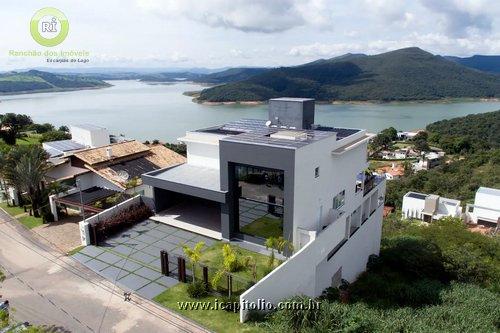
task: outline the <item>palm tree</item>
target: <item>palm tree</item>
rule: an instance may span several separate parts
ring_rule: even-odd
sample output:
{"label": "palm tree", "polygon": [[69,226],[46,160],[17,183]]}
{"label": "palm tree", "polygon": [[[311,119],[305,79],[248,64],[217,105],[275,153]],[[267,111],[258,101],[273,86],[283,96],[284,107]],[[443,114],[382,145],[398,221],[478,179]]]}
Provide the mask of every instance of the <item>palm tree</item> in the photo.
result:
{"label": "palm tree", "polygon": [[202,241],[200,242],[199,242],[192,248],[186,245],[183,245],[183,250],[186,255],[189,259],[192,265],[193,283],[195,282],[195,271],[196,265],[201,259],[201,251],[205,245],[206,244]]}
{"label": "palm tree", "polygon": [[4,171],[5,178],[10,185],[26,193],[27,197],[31,204],[35,217],[39,217],[39,210],[40,206],[43,201],[45,192],[43,185],[45,174],[48,169],[47,154],[40,146],[31,146],[25,147],[19,146],[11,150],[7,156]]}

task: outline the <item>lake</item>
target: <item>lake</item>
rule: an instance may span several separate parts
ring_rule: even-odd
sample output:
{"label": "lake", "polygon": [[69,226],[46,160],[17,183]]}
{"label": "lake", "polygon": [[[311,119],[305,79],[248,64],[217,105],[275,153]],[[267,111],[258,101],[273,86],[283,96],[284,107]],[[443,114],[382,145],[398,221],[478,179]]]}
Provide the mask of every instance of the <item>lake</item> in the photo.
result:
{"label": "lake", "polygon": [[[201,90],[202,86],[186,83],[180,83],[169,85],[152,85],[130,80],[132,81],[109,81],[114,87],[94,90],[84,90],[68,92],[44,93],[4,96],[0,96],[0,114],[11,112],[30,115],[36,123],[48,122],[57,126],[74,124],[89,123],[105,127],[113,134],[123,134],[127,137],[142,140],[158,139],[162,141],[172,141],[184,135],[185,131],[219,124],[241,118],[254,118],[265,119],[267,115],[267,105],[248,106],[236,105],[224,105],[208,106],[191,102],[191,97],[183,95],[184,91]],[[493,101],[483,102],[470,101],[449,103],[408,103],[316,105],[316,123],[324,125],[359,128],[365,128],[375,133],[391,125],[400,130],[423,128],[429,123],[439,120],[462,116],[469,114],[500,110],[500,102]]]}

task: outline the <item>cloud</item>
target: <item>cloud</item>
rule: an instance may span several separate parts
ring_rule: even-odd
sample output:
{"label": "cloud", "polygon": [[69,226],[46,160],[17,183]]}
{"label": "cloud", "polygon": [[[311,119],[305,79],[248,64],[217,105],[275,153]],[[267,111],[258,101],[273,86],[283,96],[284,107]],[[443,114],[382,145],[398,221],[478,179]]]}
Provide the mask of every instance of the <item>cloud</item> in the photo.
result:
{"label": "cloud", "polygon": [[324,27],[331,22],[331,11],[328,7],[328,0],[236,0],[229,1],[221,0],[204,0],[200,1],[190,0],[137,0],[139,7],[165,17],[172,18],[184,17],[212,27],[220,27],[248,32],[272,33],[285,31],[305,24]]}
{"label": "cloud", "polygon": [[409,41],[381,40],[377,40],[366,43],[334,43],[330,44],[316,43],[305,45],[296,46],[290,49],[289,55],[293,56],[313,58],[322,57],[328,58],[341,55],[348,53],[360,53],[375,54],[398,48],[413,46]]}
{"label": "cloud", "polygon": [[169,58],[172,62],[177,63],[186,62],[190,60],[187,56],[184,55],[179,53],[180,52],[175,52],[171,54]]}
{"label": "cloud", "polygon": [[445,0],[436,1],[434,0],[419,0],[423,5],[430,10],[440,15],[443,19],[442,23],[447,34],[452,37],[464,37],[475,31],[490,32],[492,29],[492,14],[491,10],[498,7],[498,1],[483,1],[479,0],[473,1]]}

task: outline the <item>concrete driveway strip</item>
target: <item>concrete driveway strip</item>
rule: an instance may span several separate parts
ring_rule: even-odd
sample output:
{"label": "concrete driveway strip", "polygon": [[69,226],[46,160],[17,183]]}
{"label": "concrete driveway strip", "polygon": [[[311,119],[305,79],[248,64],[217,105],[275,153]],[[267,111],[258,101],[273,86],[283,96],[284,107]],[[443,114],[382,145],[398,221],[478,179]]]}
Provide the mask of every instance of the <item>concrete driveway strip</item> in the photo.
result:
{"label": "concrete driveway strip", "polygon": [[136,295],[132,295],[132,301],[124,302],[123,291],[74,260],[53,249],[21,226],[9,216],[0,210],[0,265],[8,277],[0,286],[0,293],[11,302],[13,317],[19,321],[29,321],[30,323],[58,327],[61,332],[207,332],[202,328],[186,319]]}

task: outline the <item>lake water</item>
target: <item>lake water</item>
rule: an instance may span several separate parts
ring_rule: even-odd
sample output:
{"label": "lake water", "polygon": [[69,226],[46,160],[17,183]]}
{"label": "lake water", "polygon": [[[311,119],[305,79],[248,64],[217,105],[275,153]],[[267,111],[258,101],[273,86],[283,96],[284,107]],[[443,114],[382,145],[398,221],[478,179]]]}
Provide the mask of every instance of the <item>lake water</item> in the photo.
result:
{"label": "lake water", "polygon": [[[9,112],[27,114],[31,116],[35,122],[43,123],[48,122],[58,126],[63,125],[89,123],[106,127],[114,134],[123,134],[127,137],[142,140],[158,139],[162,141],[172,141],[184,135],[185,131],[219,124],[241,118],[256,118],[265,119],[267,115],[267,105],[248,106],[234,105],[207,106],[191,102],[191,98],[182,94],[185,91],[201,90],[202,86],[185,83],[169,85],[151,85],[135,81],[110,81],[114,86],[109,88],[94,90],[84,90],[68,92],[27,94],[23,95],[0,96],[0,115]],[[458,103],[411,103],[316,105],[316,123],[324,125],[363,128],[376,132],[391,126],[401,130],[424,128],[427,124],[438,120],[491,111],[500,110],[500,102],[460,102]]]}

